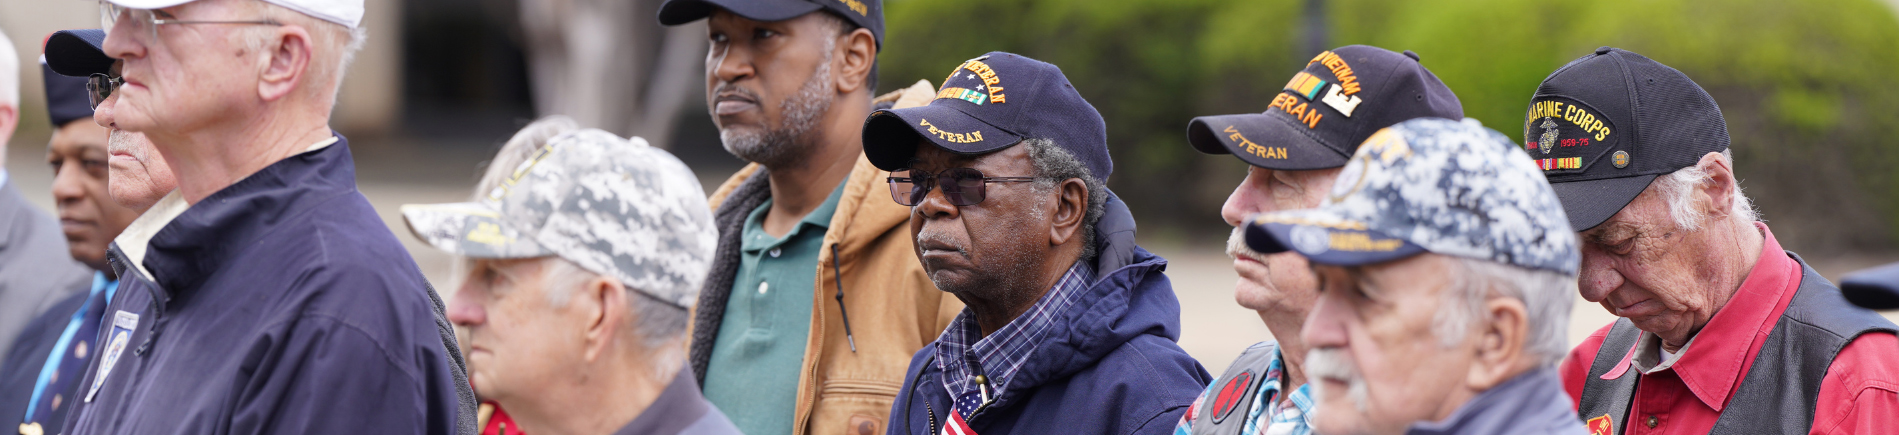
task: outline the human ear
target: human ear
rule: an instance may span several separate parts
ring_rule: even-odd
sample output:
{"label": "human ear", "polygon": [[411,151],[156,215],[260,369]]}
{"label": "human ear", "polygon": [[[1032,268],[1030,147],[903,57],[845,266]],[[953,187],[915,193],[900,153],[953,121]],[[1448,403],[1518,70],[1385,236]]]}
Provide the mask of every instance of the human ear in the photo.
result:
{"label": "human ear", "polygon": [[1056,196],[1049,214],[1051,237],[1051,246],[1061,246],[1079,235],[1088,205],[1089,196],[1086,185],[1083,181],[1077,178],[1069,178],[1056,187]]}
{"label": "human ear", "polygon": [[1467,386],[1476,391],[1487,390],[1510,379],[1531,363],[1526,352],[1528,331],[1527,309],[1521,301],[1514,298],[1500,298],[1491,298],[1483,303],[1479,314],[1483,321],[1476,335],[1470,338],[1475,340],[1474,356],[1467,379]]}
{"label": "human ear", "polygon": [[313,43],[307,30],[300,26],[292,25],[283,25],[276,28],[269,38],[269,42],[264,45],[263,71],[259,78],[258,90],[260,98],[265,101],[276,101],[294,92],[302,80],[307,79],[313,56]]}
{"label": "human ear", "polygon": [[868,29],[860,28],[839,37],[841,43],[837,45],[838,53],[833,53],[833,66],[838,73],[834,77],[837,93],[848,94],[868,87],[870,83],[869,73],[876,61],[877,51],[875,39]]}
{"label": "human ear", "polygon": [[603,276],[595,276],[576,290],[576,294],[569,308],[572,314],[585,322],[585,359],[589,361],[595,360],[612,346],[614,341],[621,338],[619,333],[624,325],[630,321],[626,289],[615,279]]}
{"label": "human ear", "polygon": [[1695,166],[1708,176],[1707,182],[1702,185],[1695,187],[1706,195],[1708,201],[1704,204],[1706,216],[1713,218],[1722,218],[1729,217],[1733,212],[1731,205],[1735,195],[1739,195],[1738,180],[1734,179],[1733,170],[1729,163],[1717,152],[1712,152],[1704,155]]}

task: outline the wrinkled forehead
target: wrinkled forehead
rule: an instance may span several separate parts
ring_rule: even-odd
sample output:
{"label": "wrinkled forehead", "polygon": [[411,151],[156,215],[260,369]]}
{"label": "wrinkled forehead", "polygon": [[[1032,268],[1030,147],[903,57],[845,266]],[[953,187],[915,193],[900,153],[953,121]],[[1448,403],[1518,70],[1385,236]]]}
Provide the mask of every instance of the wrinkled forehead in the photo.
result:
{"label": "wrinkled forehead", "polygon": [[992,168],[1000,169],[1008,167],[1017,160],[1027,163],[1028,155],[1016,146],[1012,146],[981,154],[966,154],[954,152],[943,148],[925,139],[919,139],[915,152],[906,167],[923,170],[937,170],[953,168],[975,168],[979,169]]}

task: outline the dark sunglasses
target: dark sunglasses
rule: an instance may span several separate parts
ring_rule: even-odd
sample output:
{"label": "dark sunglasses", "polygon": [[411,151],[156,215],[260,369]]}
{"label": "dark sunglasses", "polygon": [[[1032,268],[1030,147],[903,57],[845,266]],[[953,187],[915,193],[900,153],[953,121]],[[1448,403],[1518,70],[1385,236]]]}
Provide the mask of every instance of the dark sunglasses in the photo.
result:
{"label": "dark sunglasses", "polygon": [[922,170],[901,170],[893,172],[887,180],[890,186],[893,199],[900,205],[913,206],[919,204],[932,188],[940,186],[945,198],[952,204],[958,206],[971,206],[982,202],[986,197],[986,184],[990,182],[1031,182],[1037,179],[1033,177],[987,177],[978,170],[970,168],[953,168],[936,175]]}
{"label": "dark sunglasses", "polygon": [[88,77],[87,86],[89,102],[92,109],[96,110],[99,105],[117,90],[115,89],[124,83],[124,78],[116,77],[101,73],[95,73]]}

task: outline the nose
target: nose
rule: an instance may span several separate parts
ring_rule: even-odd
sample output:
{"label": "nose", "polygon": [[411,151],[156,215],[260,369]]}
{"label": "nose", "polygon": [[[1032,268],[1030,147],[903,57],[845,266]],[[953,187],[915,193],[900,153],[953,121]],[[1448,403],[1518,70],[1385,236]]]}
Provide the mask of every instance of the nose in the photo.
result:
{"label": "nose", "polygon": [[101,126],[110,129],[114,128],[116,121],[114,110],[115,102],[118,97],[116,93],[100,102],[99,106],[94,111],[94,118],[96,123]]}
{"label": "nose", "polygon": [[1231,226],[1238,227],[1242,225],[1247,217],[1251,215],[1268,211],[1263,207],[1265,203],[1262,198],[1265,194],[1261,188],[1260,170],[1252,167],[1246,177],[1229,196],[1221,208],[1221,217]]}
{"label": "nose", "polygon": [[1349,309],[1344,302],[1340,300],[1340,291],[1333,290],[1322,293],[1306,319],[1301,332],[1301,337],[1309,348],[1346,347],[1349,343],[1349,335],[1345,326],[1345,321],[1350,315]]}
{"label": "nose", "polygon": [[1600,303],[1615,289],[1623,285],[1625,280],[1621,273],[1615,269],[1613,259],[1606,253],[1588,243],[1583,243],[1578,287],[1582,297],[1589,302]]}
{"label": "nose", "polygon": [[75,205],[85,197],[85,189],[83,183],[83,177],[89,176],[85,171],[82,163],[77,159],[67,159],[55,168],[55,176],[52,188],[52,193],[58,205],[62,208]]}
{"label": "nose", "polygon": [[480,325],[485,323],[485,307],[483,307],[480,292],[469,288],[469,285],[464,285],[450,302],[446,313],[449,321],[457,325],[467,327]]}
{"label": "nose", "polygon": [[753,75],[756,71],[752,68],[750,52],[738,44],[727,43],[722,50],[708,50],[708,69],[714,88],[719,83],[735,83]]}
{"label": "nose", "polygon": [[960,215],[960,208],[949,201],[943,192],[942,186],[933,186],[923,199],[914,206],[912,213],[927,220],[942,219],[951,219]]}
{"label": "nose", "polygon": [[117,59],[126,59],[142,57],[145,48],[141,41],[137,41],[136,35],[141,32],[134,31],[140,26],[135,24],[133,15],[128,9],[121,12],[110,29],[108,29],[107,38],[103,41],[102,48],[107,56]]}

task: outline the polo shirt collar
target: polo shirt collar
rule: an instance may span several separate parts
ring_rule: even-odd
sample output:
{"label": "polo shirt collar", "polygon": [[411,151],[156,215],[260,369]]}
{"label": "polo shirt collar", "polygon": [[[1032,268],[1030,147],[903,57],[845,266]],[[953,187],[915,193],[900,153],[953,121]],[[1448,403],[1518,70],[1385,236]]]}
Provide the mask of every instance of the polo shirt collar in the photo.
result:
{"label": "polo shirt collar", "polygon": [[677,434],[698,420],[712,408],[697,387],[694,375],[687,367],[681,370],[672,381],[651,404],[629,423],[615,432],[615,435],[662,435]]}
{"label": "polo shirt collar", "polygon": [[[1766,336],[1798,287],[1802,274],[1800,265],[1786,253],[1765,224],[1756,222],[1755,226],[1763,235],[1762,251],[1756,264],[1731,298],[1691,340],[1693,351],[1686,345],[1674,360],[1658,368],[1674,370],[1688,389],[1704,404],[1718,412],[1723,410],[1744,369],[1755,356],[1755,344]],[[1658,347],[1660,340],[1653,338],[1654,334],[1644,331],[1638,339],[1638,346],[1650,343]],[[1645,347],[1637,347],[1638,354],[1655,351]]]}
{"label": "polo shirt collar", "polygon": [[[840,202],[845,183],[841,181],[823,203],[809,212],[802,218],[797,226],[780,238],[767,240],[761,238],[741,237],[741,251],[759,251],[779,245],[804,231],[805,226],[828,230],[830,222]],[[763,221],[773,203],[773,199],[767,199],[748,215],[744,228],[749,232],[762,229]],[[757,234],[763,234],[762,230]]]}

